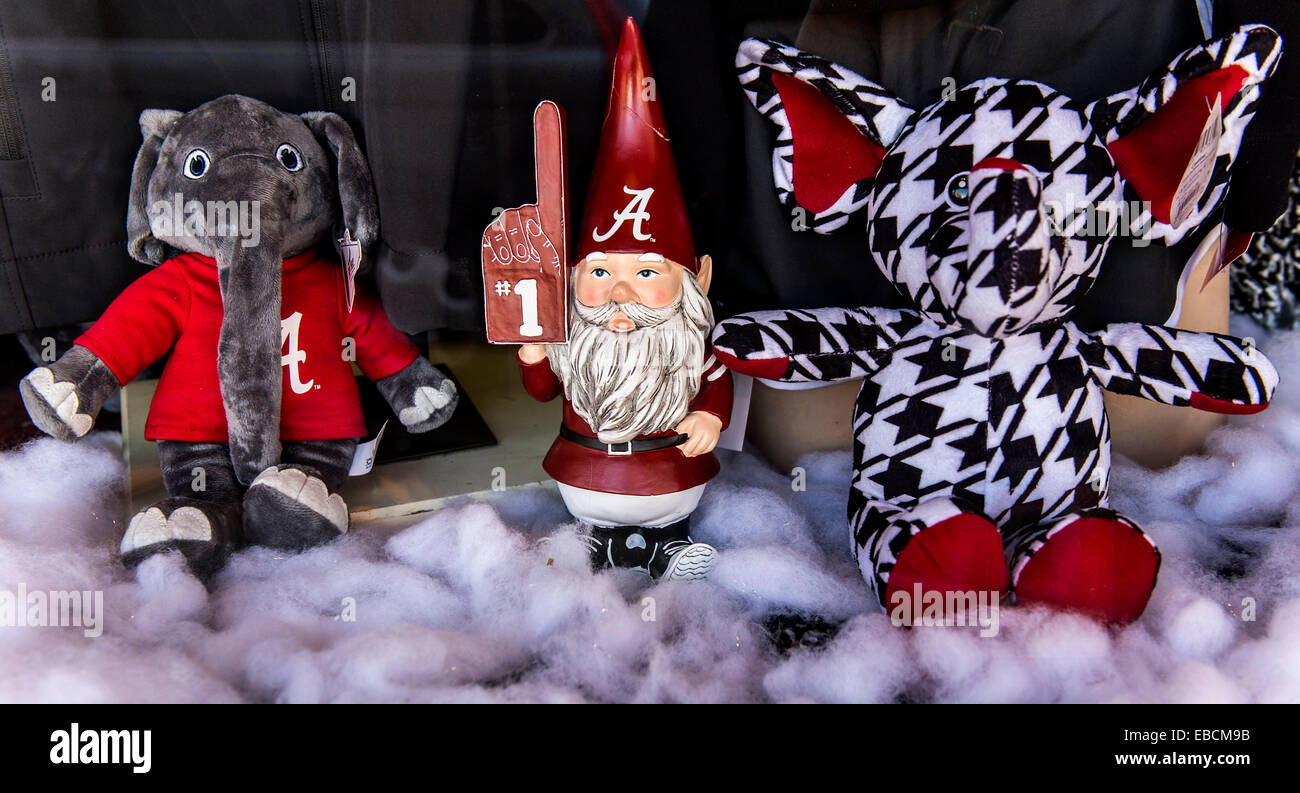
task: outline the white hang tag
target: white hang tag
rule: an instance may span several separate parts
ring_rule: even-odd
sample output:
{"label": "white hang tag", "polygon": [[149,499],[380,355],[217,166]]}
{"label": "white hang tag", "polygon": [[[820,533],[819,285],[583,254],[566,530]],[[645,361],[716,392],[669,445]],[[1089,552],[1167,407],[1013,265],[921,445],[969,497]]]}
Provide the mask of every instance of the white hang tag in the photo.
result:
{"label": "white hang tag", "polygon": [[345,272],[345,285],[347,309],[349,313],[352,309],[355,296],[355,277],[360,267],[362,259],[361,242],[352,238],[349,229],[345,229],[345,235],[337,240],[343,261],[342,262]]}
{"label": "white hang tag", "polygon": [[729,424],[727,429],[721,433],[716,448],[742,451],[747,426],[748,414],[754,381],[752,377],[739,374],[732,372],[733,388],[733,402]]}
{"label": "white hang tag", "polygon": [[376,451],[388,423],[386,419],[375,438],[369,441],[357,444],[348,476],[361,476],[369,473],[373,468]]}
{"label": "white hang tag", "polygon": [[1170,224],[1176,228],[1191,216],[1210,181],[1217,158],[1222,130],[1222,96],[1217,97],[1187,166],[1171,201]]}

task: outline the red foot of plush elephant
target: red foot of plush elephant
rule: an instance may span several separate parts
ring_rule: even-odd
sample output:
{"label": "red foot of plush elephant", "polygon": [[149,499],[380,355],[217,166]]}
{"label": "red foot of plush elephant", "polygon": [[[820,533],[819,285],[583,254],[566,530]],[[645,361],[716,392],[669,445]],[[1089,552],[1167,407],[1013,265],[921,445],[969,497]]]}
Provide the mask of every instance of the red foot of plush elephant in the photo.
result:
{"label": "red foot of plush elephant", "polygon": [[1017,604],[1039,603],[1086,614],[1107,623],[1123,625],[1135,620],[1143,613],[1155,585],[1161,558],[1156,546],[1136,525],[1110,510],[1098,509],[1063,518],[1022,543],[1014,565],[1013,585]]}
{"label": "red foot of plush elephant", "polygon": [[[909,510],[885,501],[868,502],[855,519],[854,545],[861,570],[896,625],[932,624],[937,619],[953,624],[969,624],[973,614],[953,614],[958,595],[972,597],[986,606],[1000,602],[1008,587],[1009,576],[1001,536],[997,526],[962,502],[944,497],[927,500]],[[924,616],[924,623],[917,623],[917,616]]]}
{"label": "red foot of plush elephant", "polygon": [[897,624],[916,625],[915,616],[924,615],[924,624],[931,624],[931,615],[949,624],[971,624],[970,615],[957,613],[957,609],[997,603],[1010,588],[1017,604],[1045,604],[1061,610],[1081,613],[1112,625],[1129,624],[1141,615],[1154,588],[1161,557],[1154,544],[1134,523],[1104,507],[1073,513],[1056,520],[1003,534],[990,520],[959,501],[942,497],[926,501],[908,510],[886,502],[869,502],[861,514],[854,540],[860,566],[883,606]]}
{"label": "red foot of plush elephant", "polygon": [[1000,534],[991,522],[979,515],[963,512],[927,528],[914,535],[900,554],[889,577],[885,601],[888,608],[898,604],[904,594],[914,600],[918,585],[922,594],[929,591],[989,593],[998,602],[1007,589],[1009,577]]}

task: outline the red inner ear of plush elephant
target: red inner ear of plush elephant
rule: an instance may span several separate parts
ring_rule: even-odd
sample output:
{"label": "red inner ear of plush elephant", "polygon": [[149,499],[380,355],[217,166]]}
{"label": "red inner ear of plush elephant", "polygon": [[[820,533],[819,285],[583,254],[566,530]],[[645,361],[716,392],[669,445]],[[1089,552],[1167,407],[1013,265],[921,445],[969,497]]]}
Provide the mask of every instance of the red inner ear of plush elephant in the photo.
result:
{"label": "red inner ear of plush elephant", "polygon": [[814,86],[787,75],[777,73],[771,78],[781,98],[793,138],[793,179],[795,198],[799,205],[814,213],[822,212],[834,205],[848,188],[858,181],[875,176],[884,157],[885,149],[867,138]]}
{"label": "red inner ear of plush elephant", "polygon": [[1233,65],[1181,83],[1173,96],[1163,107],[1128,134],[1107,145],[1118,170],[1144,201],[1150,202],[1152,215],[1159,222],[1170,223],[1172,201],[1204,127],[1210,116],[1216,97],[1220,97],[1223,108],[1240,91],[1248,76],[1242,67]]}

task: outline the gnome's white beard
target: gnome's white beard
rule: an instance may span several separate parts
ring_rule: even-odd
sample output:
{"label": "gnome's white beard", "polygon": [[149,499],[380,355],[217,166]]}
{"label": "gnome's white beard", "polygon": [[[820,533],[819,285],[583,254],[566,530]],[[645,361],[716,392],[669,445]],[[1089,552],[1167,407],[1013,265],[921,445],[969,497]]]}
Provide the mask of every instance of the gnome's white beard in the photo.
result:
{"label": "gnome's white beard", "polygon": [[[622,443],[640,435],[672,430],[687,414],[689,404],[699,390],[707,336],[714,323],[711,306],[690,272],[684,274],[681,294],[675,303],[657,310],[635,303],[609,303],[592,309],[573,300],[568,344],[548,347],[548,357],[576,413],[590,424],[602,443]],[[608,321],[621,309],[636,324],[635,330],[624,332],[609,330]]]}

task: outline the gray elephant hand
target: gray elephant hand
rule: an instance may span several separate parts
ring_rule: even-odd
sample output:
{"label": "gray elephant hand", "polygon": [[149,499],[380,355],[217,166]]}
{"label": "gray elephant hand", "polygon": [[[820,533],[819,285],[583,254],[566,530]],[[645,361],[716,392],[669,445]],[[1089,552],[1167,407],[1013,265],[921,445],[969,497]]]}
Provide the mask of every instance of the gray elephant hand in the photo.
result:
{"label": "gray elephant hand", "polygon": [[85,436],[93,427],[95,419],[105,400],[121,387],[111,370],[93,353],[83,347],[75,346],[57,361],[47,367],[38,367],[20,381],[20,392],[26,409],[34,424],[44,432],[60,440],[73,441]]}
{"label": "gray elephant hand", "polygon": [[455,384],[438,371],[423,357],[417,357],[412,363],[402,370],[375,383],[405,428],[412,433],[427,432],[445,423],[455,410],[459,396]]}
{"label": "gray elephant hand", "polygon": [[430,430],[442,424],[454,409],[458,396],[455,386],[450,380],[444,380],[436,389],[428,386],[421,386],[416,389],[412,397],[412,405],[399,411],[398,418],[409,431],[418,433]]}

